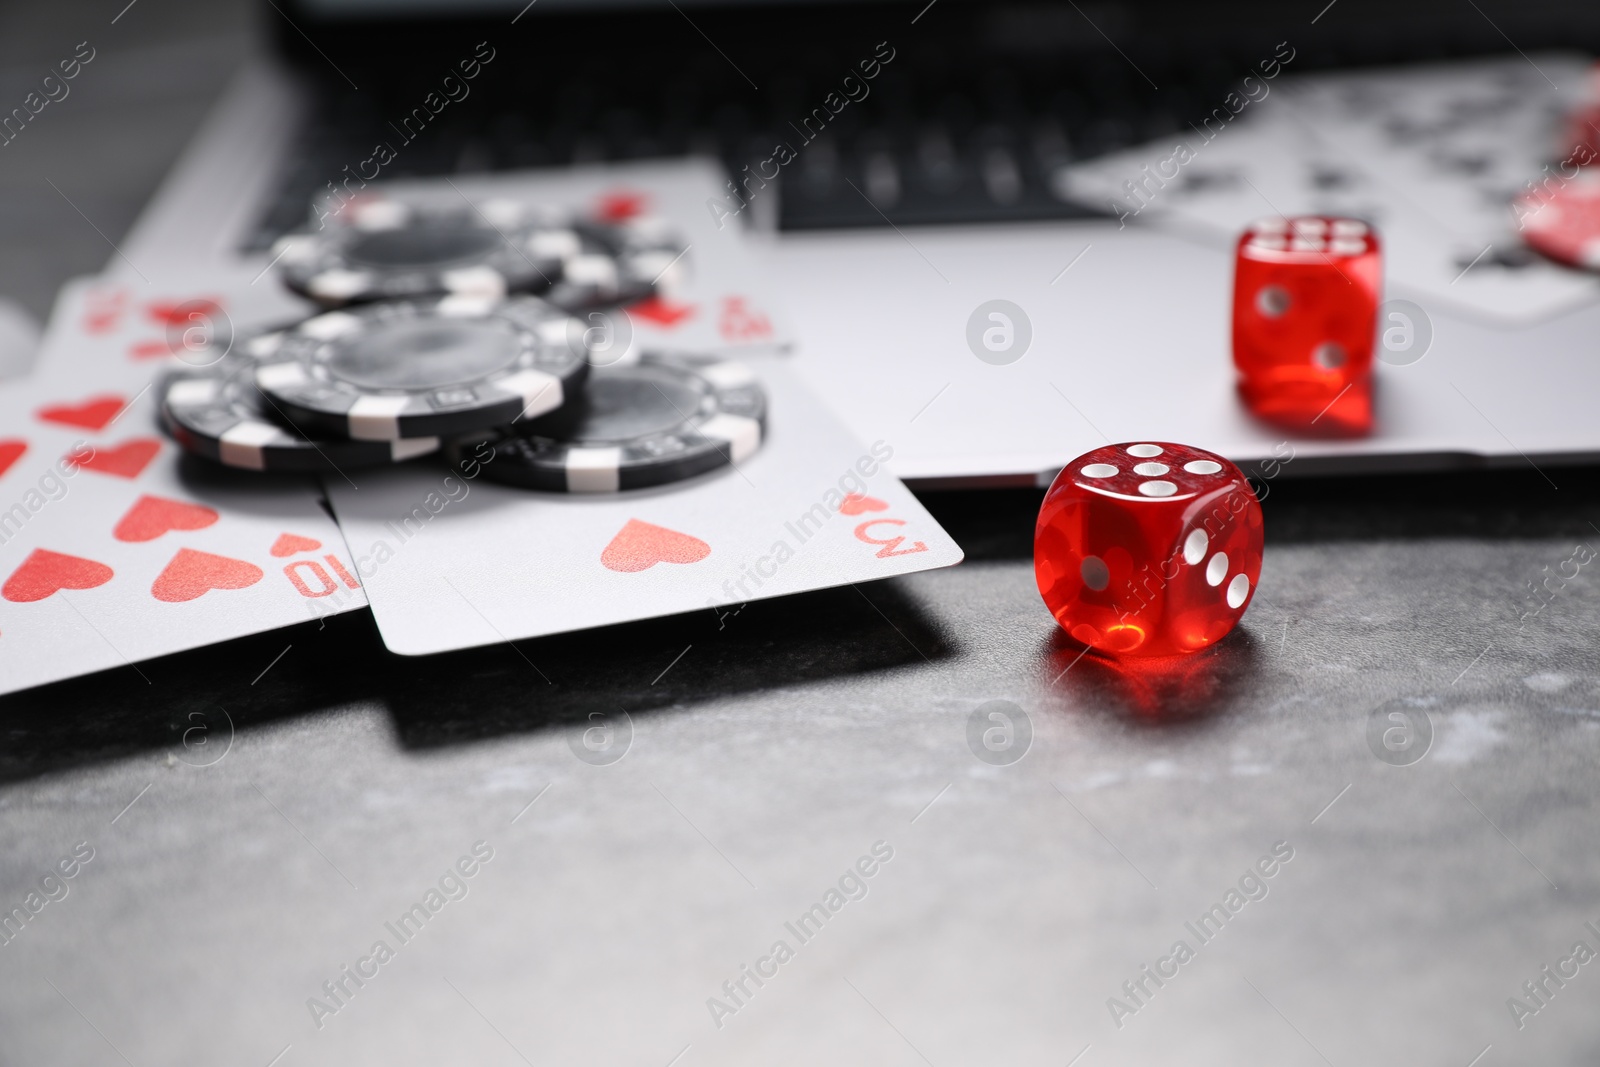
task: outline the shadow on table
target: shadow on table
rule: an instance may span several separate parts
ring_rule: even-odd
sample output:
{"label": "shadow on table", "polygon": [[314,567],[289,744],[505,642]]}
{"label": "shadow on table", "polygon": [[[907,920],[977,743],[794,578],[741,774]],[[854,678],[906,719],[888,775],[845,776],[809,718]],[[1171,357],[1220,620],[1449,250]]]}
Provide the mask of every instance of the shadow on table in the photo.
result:
{"label": "shadow on table", "polygon": [[[0,783],[151,751],[196,760],[195,738],[211,739],[225,722],[239,731],[362,702],[381,702],[390,710],[403,745],[422,749],[583,722],[591,712],[640,714],[672,705],[946,660],[957,651],[899,582],[890,581],[753,603],[734,614],[700,613],[419,659],[392,656],[384,649],[367,611],[248,637],[0,698]],[[1269,544],[1404,538],[1594,537],[1589,511],[1600,492],[1600,469],[1589,467],[1403,477],[1278,479],[1265,505]],[[1259,670],[1257,644],[1241,629],[1208,651],[1170,665],[1124,664],[1087,655],[1056,683],[1074,709],[1106,709],[1151,726],[1200,721],[1219,714]],[[1033,522],[1043,493],[1025,489],[926,493],[922,498],[974,561],[1024,561],[1031,558]],[[1060,635],[1041,650],[1055,678],[1081,651]]]}
{"label": "shadow on table", "polygon": [[1255,685],[1261,666],[1258,641],[1247,631],[1238,627],[1216,645],[1192,655],[1144,659],[1130,658],[1120,660],[1084,652],[1083,647],[1058,629],[1044,643],[1043,651],[1055,682],[1053,687],[1063,693],[1073,710],[1109,711],[1139,725],[1158,727],[1196,722],[1217,716],[1234,706],[1237,695]]}
{"label": "shadow on table", "polygon": [[914,602],[890,582],[822,591],[660,619],[419,659],[391,658],[383,692],[404,745],[428,747],[587,721],[592,713],[637,715],[666,707],[939,660],[954,653]]}
{"label": "shadow on table", "polygon": [[[1290,463],[1281,464],[1278,477],[1264,477],[1253,463],[1245,465],[1262,495],[1268,545],[1390,540],[1594,537],[1592,501],[1600,497],[1600,466],[1564,466],[1542,460],[1537,468],[1518,460],[1518,465],[1503,469],[1449,467],[1422,474],[1312,475]],[[1034,525],[1045,491],[1037,489],[987,489],[922,492],[918,497],[964,548],[968,561],[1031,560]]]}
{"label": "shadow on table", "polygon": [[0,783],[152,751],[202,765],[232,733],[363,702],[381,701],[390,711],[402,744],[413,749],[445,746],[584,721],[591,712],[645,714],[659,708],[945,659],[955,652],[918,605],[892,581],[830,590],[612,627],[420,658],[398,657],[386,651],[366,609],[0,697]]}

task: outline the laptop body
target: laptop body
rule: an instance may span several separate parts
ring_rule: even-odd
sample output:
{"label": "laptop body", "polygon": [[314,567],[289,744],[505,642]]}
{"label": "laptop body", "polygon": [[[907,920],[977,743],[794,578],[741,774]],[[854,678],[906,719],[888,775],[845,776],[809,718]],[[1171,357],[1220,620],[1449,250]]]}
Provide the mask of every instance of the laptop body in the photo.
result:
{"label": "laptop body", "polygon": [[[1112,439],[1167,438],[1202,445],[1245,464],[1293,455],[1283,473],[1433,470],[1472,465],[1550,467],[1600,458],[1600,421],[1591,417],[1600,364],[1588,356],[1600,322],[1600,300],[1514,326],[1434,304],[1428,358],[1378,371],[1376,432],[1358,440],[1303,439],[1249,419],[1236,401],[1228,345],[1231,261],[1227,246],[1125,221],[1057,194],[1051,178],[1061,167],[1172,133],[1290,37],[1300,72],[1505,53],[1508,35],[1521,52],[1600,40],[1600,13],[1547,0],[1489,18],[1451,5],[1339,3],[1316,14],[1259,5],[892,3],[674,3],[640,0],[439,3],[432,0],[302,0],[263,11],[276,55],[244,73],[131,236],[142,262],[261,262],[277,235],[305,223],[309,199],[358,171],[392,179],[694,156],[719,161],[730,181],[706,211],[758,243],[799,335],[796,366],[860,437],[893,441],[895,473],[922,486],[1043,485],[1073,456]],[[1008,364],[985,361],[970,343],[970,324],[995,299],[1023,309],[1028,349]],[[453,92],[443,82],[482,49],[507,56]],[[382,168],[371,163],[376,141],[403,146]]]}

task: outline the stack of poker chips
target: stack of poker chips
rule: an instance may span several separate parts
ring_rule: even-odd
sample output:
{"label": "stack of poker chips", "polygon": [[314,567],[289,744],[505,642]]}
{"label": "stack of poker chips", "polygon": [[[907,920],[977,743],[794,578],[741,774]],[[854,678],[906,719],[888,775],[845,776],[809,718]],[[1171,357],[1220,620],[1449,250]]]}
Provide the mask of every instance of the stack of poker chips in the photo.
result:
{"label": "stack of poker chips", "polygon": [[302,322],[216,345],[195,367],[160,383],[163,425],[187,451],[228,467],[260,471],[325,472],[396,463],[441,452],[453,463],[489,441],[498,460],[482,469],[497,480],[547,492],[608,492],[673,482],[742,460],[759,448],[765,428],[765,397],[753,373],[736,362],[650,355],[599,367],[592,328],[573,313],[617,307],[651,296],[665,273],[681,268],[684,250],[659,221],[635,218],[619,224],[571,218],[502,200],[444,208],[370,197],[351,206],[349,221],[329,229],[287,236],[274,251],[284,284],[325,309]]}
{"label": "stack of poker chips", "polygon": [[620,305],[650,296],[664,273],[680,267],[685,249],[663,221],[646,215],[613,222],[579,218],[504,199],[435,207],[394,199],[368,197],[351,203],[337,216],[338,224],[313,232],[287,235],[272,250],[285,285],[324,307],[454,294],[499,296],[532,292],[567,310]]}

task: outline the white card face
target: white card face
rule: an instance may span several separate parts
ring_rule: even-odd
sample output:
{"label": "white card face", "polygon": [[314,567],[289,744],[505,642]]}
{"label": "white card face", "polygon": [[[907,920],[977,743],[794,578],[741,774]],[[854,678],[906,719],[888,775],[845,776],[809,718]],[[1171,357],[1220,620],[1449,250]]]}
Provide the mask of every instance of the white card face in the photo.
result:
{"label": "white card face", "polygon": [[165,372],[188,369],[215,356],[207,344],[214,337],[280,325],[315,313],[312,305],[285,290],[270,272],[263,274],[261,265],[239,265],[211,270],[198,277],[168,276],[147,284],[131,278],[82,277],[68,282],[59,294],[33,372],[33,382],[74,388],[85,382],[137,392]]}
{"label": "white card face", "polygon": [[1129,196],[1125,182],[1145,180],[1141,168],[1169,160],[1180,140],[1193,155],[1162,188],[1151,182],[1148,203],[1132,217],[1195,227],[1214,240],[1230,239],[1256,218],[1281,214],[1352,214],[1375,222],[1383,242],[1387,283],[1399,292],[1473,316],[1508,322],[1536,321],[1600,298],[1600,284],[1590,275],[1548,263],[1524,249],[1509,202],[1526,181],[1539,177],[1555,141],[1554,120],[1571,94],[1556,91],[1544,77],[1576,90],[1587,66],[1580,57],[1542,55],[1529,62],[1521,58],[1486,60],[1384,72],[1285,77],[1209,141],[1199,132],[1064,168],[1057,176],[1060,191],[1092,205],[1130,212],[1140,204]]}
{"label": "white card face", "polygon": [[426,654],[699,610],[952,565],[962,560],[962,551],[883,464],[893,453],[886,444],[861,445],[801,386],[781,359],[750,359],[768,394],[768,433],[759,451],[736,466],[674,485],[617,494],[553,494],[494,484],[486,477],[421,466],[360,474],[357,488],[329,478],[330,498],[353,552],[386,645],[398,654]]}
{"label": "white card face", "polygon": [[446,204],[508,199],[536,206],[564,209],[584,216],[625,220],[645,215],[662,221],[687,244],[687,252],[660,275],[658,297],[628,309],[634,352],[760,353],[787,350],[793,337],[760,265],[747,248],[740,223],[707,207],[725,203],[725,179],[719,166],[702,160],[576,167],[427,180],[374,183],[366,189]]}
{"label": "white card face", "polygon": [[0,389],[0,560],[0,692],[9,692],[293,624],[365,603],[341,534],[319,505],[311,479],[281,479],[180,464],[181,450],[156,429],[151,394],[84,376],[75,383],[24,383]]}

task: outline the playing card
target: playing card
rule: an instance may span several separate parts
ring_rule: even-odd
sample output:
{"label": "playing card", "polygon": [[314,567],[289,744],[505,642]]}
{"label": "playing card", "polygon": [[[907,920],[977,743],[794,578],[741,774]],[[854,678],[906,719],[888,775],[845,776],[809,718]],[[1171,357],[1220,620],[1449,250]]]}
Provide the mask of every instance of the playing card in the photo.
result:
{"label": "playing card", "polygon": [[754,455],[729,468],[661,488],[610,494],[545,493],[493,484],[480,469],[496,461],[492,448],[458,470],[417,466],[359,474],[359,488],[329,478],[330,499],[353,551],[385,643],[400,654],[425,654],[698,610],[723,608],[754,600],[947,566],[960,562],[962,551],[884,465],[894,450],[883,441],[860,444],[802,387],[781,358],[756,357],[747,361],[765,387],[769,401],[766,438]]}
{"label": "playing card", "polygon": [[31,368],[40,343],[41,329],[33,316],[15,300],[0,296],[0,381],[24,377]]}
{"label": "playing card", "polygon": [[316,312],[312,305],[284,289],[264,264],[250,263],[212,269],[201,275],[174,272],[146,282],[129,276],[90,276],[70,280],[59,293],[33,373],[33,382],[74,387],[85,381],[137,392],[165,372],[192,369],[215,360],[230,347],[231,341],[259,328],[273,328]]}
{"label": "playing card", "polygon": [[[0,389],[0,571],[0,693],[145,660],[358,607],[365,603],[341,534],[320,506],[314,481],[226,471],[186,458],[155,426],[153,399],[137,378],[86,376],[21,383]],[[55,351],[47,357],[71,366],[71,358]]]}
{"label": "playing card", "polygon": [[1590,61],[1578,55],[1543,54],[1448,63],[1360,74],[1332,74],[1296,79],[1287,84],[1277,112],[1303,127],[1329,153],[1359,160],[1385,199],[1426,244],[1408,238],[1397,245],[1393,268],[1397,280],[1427,277],[1425,291],[1463,306],[1512,318],[1535,318],[1592,299],[1600,290],[1590,276],[1549,263],[1525,248],[1510,201],[1552,161],[1561,116],[1580,99]]}
{"label": "playing card", "polygon": [[[1600,296],[1600,286],[1588,275],[1550,264],[1524,249],[1508,204],[1524,182],[1539,179],[1553,142],[1552,120],[1569,94],[1555,91],[1544,75],[1577,89],[1585,63],[1576,56],[1538,56],[1533,61],[1495,59],[1392,71],[1286,77],[1265,98],[1218,133],[1208,129],[1064,168],[1056,177],[1061,194],[1137,219],[1179,226],[1215,242],[1228,241],[1255,218],[1279,214],[1345,214],[1372,220],[1383,238],[1387,283],[1398,292],[1450,306],[1459,313],[1508,321],[1536,321]],[[1191,158],[1178,167],[1170,162],[1179,141]],[[1143,184],[1144,193],[1131,194],[1129,183]]]}
{"label": "playing card", "polygon": [[[34,633],[42,650],[7,675],[6,688],[18,688],[365,605],[364,594],[339,534],[319,510],[311,483],[220,470],[180,457],[175,445],[153,430],[151,383],[160,373],[212,363],[233,339],[303,317],[314,309],[285,290],[264,261],[208,269],[198,276],[175,270],[135,280],[130,274],[74,281],[61,293],[30,392],[7,401],[17,408],[11,424],[24,425],[36,410],[53,409],[54,419],[0,453],[14,468],[0,486],[24,496],[39,478],[48,478],[50,492],[28,496],[15,532],[0,547],[0,561],[11,594],[0,607],[0,656],[27,643],[3,640],[14,632]],[[715,190],[714,170],[690,164],[585,170],[547,178],[519,175],[478,183],[421,183],[417,195],[515,196],[618,221],[644,213],[667,218],[686,246],[682,260],[662,276],[661,293],[621,318],[628,335],[609,358],[627,358],[640,350],[777,351],[788,337],[734,226],[719,230],[702,202]],[[932,543],[898,536],[892,521],[867,527],[863,550],[946,559],[947,538]],[[664,544],[670,530],[645,524],[632,527],[614,549],[637,561],[650,538],[669,557],[686,551]],[[54,472],[35,461],[78,444],[61,435],[82,429],[86,458]],[[101,638],[93,647],[61,638],[83,603],[80,625]],[[360,475],[362,480],[442,477],[445,468]],[[879,507],[885,501],[864,494],[844,509]],[[788,568],[787,584],[803,583],[809,563]],[[103,440],[112,421],[140,432]],[[915,504],[900,511],[927,519]],[[761,596],[787,590],[782,581]]]}
{"label": "playing card", "polygon": [[[725,193],[717,167],[694,161],[589,167],[370,185],[423,202],[455,203],[506,198],[619,222],[645,214],[660,219],[685,244],[684,254],[659,276],[658,294],[619,313],[580,313],[603,343],[607,362],[642,352],[736,353],[785,351],[793,337],[771,287],[746,244],[738,220],[722,219],[708,207]],[[170,268],[141,278],[128,271],[72,281],[61,291],[35,374],[40,380],[82,378],[142,385],[160,370],[178,369],[214,355],[211,341],[292,322],[318,310],[284,288],[265,256],[192,270]]]}
{"label": "playing card", "polygon": [[[716,207],[725,204],[729,192],[720,166],[705,160],[589,166],[371,184],[364,192],[388,194],[440,205],[507,199],[619,222],[645,215],[660,220],[686,245],[685,253],[659,276],[657,296],[628,308],[627,324],[617,327],[596,312],[593,323],[601,331],[620,328],[633,336],[616,340],[616,353],[677,351],[723,353],[786,351],[793,337],[772,288],[744,240],[742,224]],[[317,211],[336,209],[336,202],[324,202]]]}

